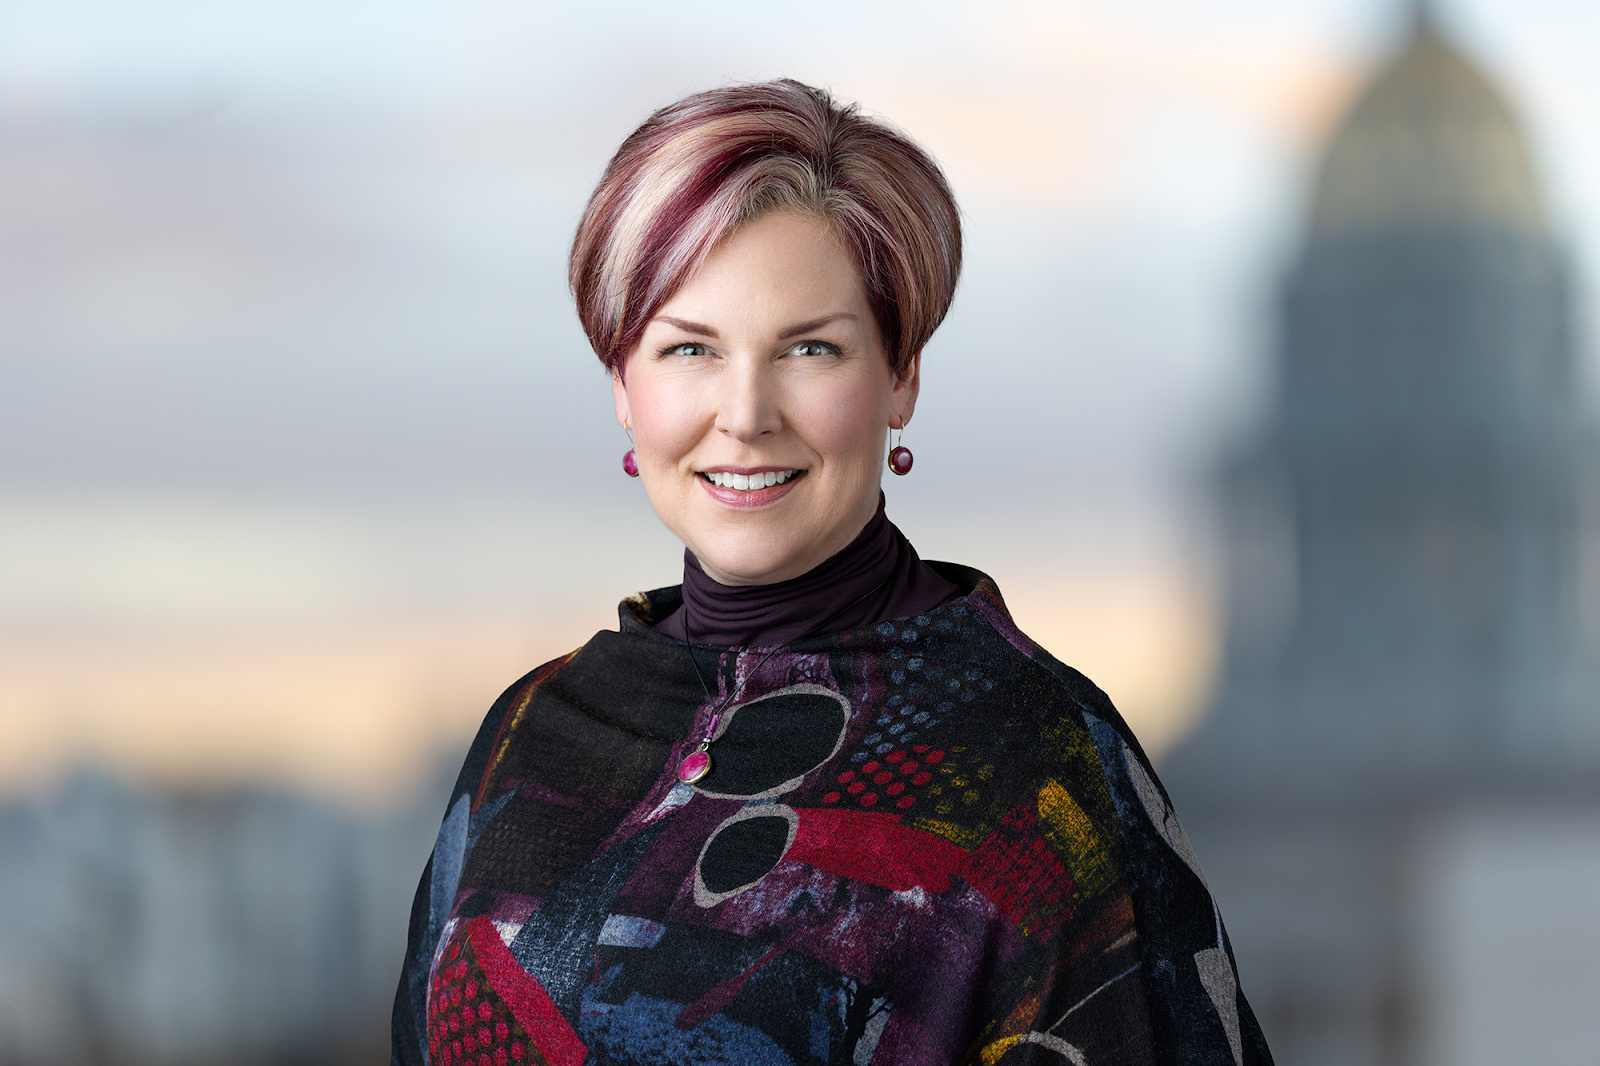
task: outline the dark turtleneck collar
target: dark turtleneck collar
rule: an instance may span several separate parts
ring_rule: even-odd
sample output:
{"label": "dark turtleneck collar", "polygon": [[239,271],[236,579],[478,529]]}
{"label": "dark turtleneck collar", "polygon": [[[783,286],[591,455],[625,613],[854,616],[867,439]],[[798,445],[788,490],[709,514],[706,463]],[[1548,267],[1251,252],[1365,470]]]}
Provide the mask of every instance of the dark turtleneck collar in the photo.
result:
{"label": "dark turtleneck collar", "polygon": [[658,633],[697,643],[741,647],[775,647],[805,636],[820,636],[923,613],[960,594],[961,589],[922,562],[906,537],[886,518],[884,498],[881,492],[876,512],[848,546],[804,574],[785,581],[765,585],[725,586],[706,575],[692,552],[684,551],[683,604],[655,626]]}

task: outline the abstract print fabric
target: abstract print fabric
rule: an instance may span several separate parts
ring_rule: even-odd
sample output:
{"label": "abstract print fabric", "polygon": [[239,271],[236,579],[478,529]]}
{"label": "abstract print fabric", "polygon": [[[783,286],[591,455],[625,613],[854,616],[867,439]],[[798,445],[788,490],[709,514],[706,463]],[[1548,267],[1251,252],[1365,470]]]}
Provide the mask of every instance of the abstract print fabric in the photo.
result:
{"label": "abstract print fabric", "polygon": [[[696,646],[710,700],[682,645],[649,628],[678,605],[675,587],[626,601],[621,626],[521,679],[493,707],[470,750],[413,907],[409,943],[394,1012],[393,1063],[414,1066],[634,1064],[932,1066],[939,1064],[1271,1063],[1238,981],[1226,935],[1193,853],[1147,760],[1104,694],[1017,631],[992,581],[972,570],[932,563],[971,592],[925,614],[771,650]],[[720,707],[711,773],[692,786],[679,783],[675,770]]]}

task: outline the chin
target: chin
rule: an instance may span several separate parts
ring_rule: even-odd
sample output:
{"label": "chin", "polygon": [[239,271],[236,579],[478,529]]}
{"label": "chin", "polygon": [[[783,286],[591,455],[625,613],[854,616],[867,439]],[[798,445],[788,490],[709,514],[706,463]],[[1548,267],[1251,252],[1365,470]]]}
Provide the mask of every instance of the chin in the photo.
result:
{"label": "chin", "polygon": [[744,585],[769,584],[799,575],[806,567],[795,568],[791,559],[754,558],[740,557],[731,559],[714,555],[708,557],[697,554],[701,566],[716,579],[725,583]]}
{"label": "chin", "polygon": [[806,561],[804,551],[772,543],[770,539],[738,537],[729,542],[704,544],[691,548],[701,565],[714,579],[733,584],[768,584],[798,576],[818,560]]}

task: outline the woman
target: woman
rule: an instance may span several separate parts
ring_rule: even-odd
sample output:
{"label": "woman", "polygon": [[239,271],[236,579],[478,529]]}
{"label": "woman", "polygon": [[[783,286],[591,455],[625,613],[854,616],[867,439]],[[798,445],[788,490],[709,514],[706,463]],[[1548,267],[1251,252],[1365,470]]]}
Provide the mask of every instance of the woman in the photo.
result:
{"label": "woman", "polygon": [[[1269,1061],[1196,860],[1145,757],[1104,694],[1021,635],[988,577],[960,566],[924,563],[884,514],[880,485],[888,434],[910,422],[919,390],[921,349],[948,309],[961,261],[958,212],[936,164],[902,136],[805,86],[786,81],[703,92],[656,113],[622,145],[589,203],[572,251],[571,277],[585,331],[611,374],[618,420],[635,442],[625,459],[663,522],[686,543],[684,583],[624,602],[620,628],[525,676],[494,705],[471,748],[417,895],[393,1022],[395,1063],[981,1064]],[[911,454],[897,446],[888,466],[907,473]]]}

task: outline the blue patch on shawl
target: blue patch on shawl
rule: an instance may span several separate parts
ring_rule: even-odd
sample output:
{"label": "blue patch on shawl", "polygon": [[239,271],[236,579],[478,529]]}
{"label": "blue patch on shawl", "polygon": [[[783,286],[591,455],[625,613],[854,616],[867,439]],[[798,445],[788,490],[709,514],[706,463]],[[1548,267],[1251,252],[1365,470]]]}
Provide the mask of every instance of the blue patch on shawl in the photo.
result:
{"label": "blue patch on shawl", "polygon": [[581,1041],[591,1050],[590,1064],[625,1063],[640,1066],[796,1066],[793,1059],[759,1029],[735,1022],[718,1013],[687,1029],[680,1029],[676,1021],[684,1005],[634,992],[619,1005],[608,1004],[589,994],[584,997],[578,1030]]}
{"label": "blue patch on shawl", "polygon": [[543,899],[508,948],[517,961],[540,982],[562,1013],[570,1019],[577,1016],[580,997],[592,981],[595,949],[617,896],[659,833],[664,822],[648,828],[590,862]]}
{"label": "blue patch on shawl", "polygon": [[452,906],[459,883],[466,849],[471,800],[469,795],[463,794],[455,802],[441,825],[433,852],[429,897],[429,928],[428,943],[437,944],[444,923]]}

